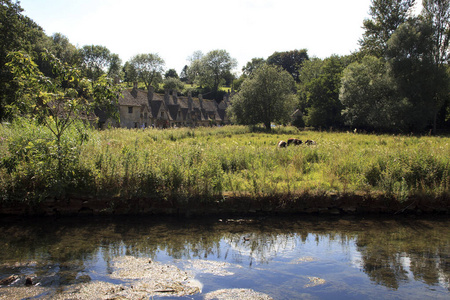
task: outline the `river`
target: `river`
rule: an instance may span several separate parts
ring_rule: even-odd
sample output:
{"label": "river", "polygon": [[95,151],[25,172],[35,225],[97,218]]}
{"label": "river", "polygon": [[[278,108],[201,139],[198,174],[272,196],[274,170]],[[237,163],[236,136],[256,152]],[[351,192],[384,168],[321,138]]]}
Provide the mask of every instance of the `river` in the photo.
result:
{"label": "river", "polygon": [[448,217],[419,218],[411,217],[331,217],[311,216],[281,217],[177,219],[149,217],[107,217],[10,219],[5,217],[0,222],[0,293],[0,299],[244,299],[400,299],[450,299],[450,221]]}

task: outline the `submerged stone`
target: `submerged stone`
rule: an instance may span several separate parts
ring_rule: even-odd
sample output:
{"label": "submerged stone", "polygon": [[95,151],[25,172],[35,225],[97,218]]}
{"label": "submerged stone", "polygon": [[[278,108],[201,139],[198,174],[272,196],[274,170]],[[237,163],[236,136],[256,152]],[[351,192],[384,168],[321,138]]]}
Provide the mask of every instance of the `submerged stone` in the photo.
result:
{"label": "submerged stone", "polygon": [[222,289],[206,294],[204,298],[206,300],[229,300],[233,299],[240,300],[269,300],[273,299],[273,298],[265,294],[249,289]]}

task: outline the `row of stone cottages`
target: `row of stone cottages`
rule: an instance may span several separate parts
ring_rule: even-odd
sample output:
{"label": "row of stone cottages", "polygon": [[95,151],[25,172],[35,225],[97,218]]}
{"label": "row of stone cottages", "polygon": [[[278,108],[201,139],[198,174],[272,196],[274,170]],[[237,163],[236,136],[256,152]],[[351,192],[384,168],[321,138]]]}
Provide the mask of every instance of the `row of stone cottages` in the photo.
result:
{"label": "row of stone cottages", "polygon": [[[177,91],[170,91],[166,90],[165,94],[156,94],[151,86],[148,92],[138,89],[136,83],[132,90],[124,90],[118,101],[119,106],[120,122],[119,127],[126,128],[143,128],[150,127],[157,128],[180,127],[190,127],[220,125],[224,125],[231,124],[226,114],[226,109],[230,104],[230,94],[225,95],[223,100],[219,103],[213,100],[204,100],[201,94],[196,98],[192,97],[190,93],[186,96],[182,96],[178,95]],[[99,123],[99,127],[106,127],[106,120],[100,118]],[[110,124],[114,126],[118,124]]]}

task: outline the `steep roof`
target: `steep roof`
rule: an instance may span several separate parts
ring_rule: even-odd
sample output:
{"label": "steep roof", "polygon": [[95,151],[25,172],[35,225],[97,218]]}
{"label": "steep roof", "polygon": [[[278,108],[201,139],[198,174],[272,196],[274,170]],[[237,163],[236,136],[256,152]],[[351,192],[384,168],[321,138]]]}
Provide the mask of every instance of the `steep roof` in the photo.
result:
{"label": "steep roof", "polygon": [[226,121],[226,108],[228,105],[227,101],[221,101],[218,105],[214,100],[202,99],[183,96],[177,96],[166,94],[162,94],[152,93],[152,101],[148,102],[148,93],[145,91],[137,89],[128,89],[123,91],[121,96],[119,99],[119,105],[126,106],[137,106],[142,108],[142,106],[149,106],[149,109],[153,118],[158,118],[158,115],[161,109],[167,110],[169,120],[178,120],[178,112],[181,111],[181,116],[182,120],[186,120],[189,114],[189,108],[191,108],[198,121],[206,121],[210,119],[221,120]]}

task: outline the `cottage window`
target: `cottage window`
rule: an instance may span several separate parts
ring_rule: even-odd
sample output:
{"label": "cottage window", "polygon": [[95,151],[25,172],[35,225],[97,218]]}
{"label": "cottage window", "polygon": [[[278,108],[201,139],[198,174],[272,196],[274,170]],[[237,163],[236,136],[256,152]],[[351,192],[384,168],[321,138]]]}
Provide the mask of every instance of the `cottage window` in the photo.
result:
{"label": "cottage window", "polygon": [[165,112],[161,111],[161,117],[164,117],[164,113]]}
{"label": "cottage window", "polygon": [[133,113],[133,107],[131,106],[129,107],[128,108],[128,113],[131,113],[129,114]]}

